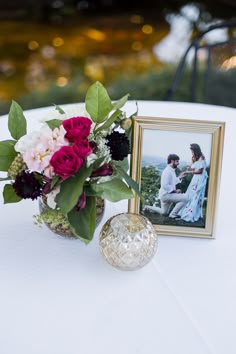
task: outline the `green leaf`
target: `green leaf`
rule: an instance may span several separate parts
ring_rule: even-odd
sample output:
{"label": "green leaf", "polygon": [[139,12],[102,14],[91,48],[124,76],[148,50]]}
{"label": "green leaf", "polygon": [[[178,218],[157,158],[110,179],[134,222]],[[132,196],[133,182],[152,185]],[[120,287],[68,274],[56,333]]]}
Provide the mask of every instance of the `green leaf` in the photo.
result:
{"label": "green leaf", "polygon": [[94,171],[100,167],[105,158],[106,157],[101,157],[97,159],[96,159],[94,163],[92,164],[93,170]]}
{"label": "green leaf", "polygon": [[57,196],[56,199],[58,205],[65,214],[66,214],[73,209],[77,202],[79,197],[81,194],[83,190],[83,186],[87,177],[89,177],[92,171],[92,165],[88,168],[85,166],[81,167],[77,173],[75,174],[77,175],[72,176],[61,183],[61,186],[60,191]]}
{"label": "green leaf", "polygon": [[114,123],[117,118],[122,112],[121,110],[116,110],[106,121],[104,124],[94,131],[96,132],[104,130],[108,128]]}
{"label": "green leaf", "polygon": [[17,154],[17,153],[14,148],[16,141],[12,140],[6,140],[0,142],[0,170],[3,171],[8,171],[9,168],[11,164],[15,158]]}
{"label": "green leaf", "polygon": [[109,113],[113,110],[113,106],[110,98],[106,90],[103,85],[99,82],[95,82],[94,84],[90,86],[87,92],[85,100],[85,104],[87,112],[89,113],[92,120],[96,123],[100,123],[104,121],[107,117]]}
{"label": "green leaf", "polygon": [[131,94],[127,94],[113,104],[114,109],[118,109],[122,108],[127,101],[130,95]]}
{"label": "green leaf", "polygon": [[123,169],[123,170],[127,172],[129,169],[129,163],[128,158],[124,158],[124,159],[119,161],[117,160],[118,161],[113,161],[113,163],[115,166],[116,167],[118,166],[119,167]]}
{"label": "green leaf", "polygon": [[55,104],[54,103],[55,109],[56,110],[61,114],[65,114],[64,110],[59,106]]}
{"label": "green leaf", "polygon": [[58,176],[53,176],[53,177],[50,184],[50,188],[53,189],[56,185],[60,179],[60,177]]}
{"label": "green leaf", "polygon": [[116,202],[121,200],[124,199],[130,199],[134,197],[134,196],[131,190],[124,182],[117,178],[115,178],[107,182],[96,184],[91,184],[91,188],[94,192],[98,194],[104,199],[106,199],[112,202]]}
{"label": "green leaf", "polygon": [[139,189],[139,186],[136,181],[133,180],[126,171],[124,171],[121,167],[117,166],[116,167],[116,168],[119,174],[124,178],[127,183],[139,196],[142,202],[144,202],[144,199]]}
{"label": "green leaf", "polygon": [[23,111],[19,104],[17,102],[13,101],[12,102],[8,118],[8,128],[10,132],[12,137],[17,140],[18,140],[23,136],[26,134],[26,120],[24,116]]}
{"label": "green leaf", "polygon": [[86,200],[86,207],[80,210],[79,212],[74,209],[73,210],[69,212],[67,216],[72,229],[74,234],[80,238],[80,239],[86,243],[89,243],[93,238],[94,233],[96,226],[96,198],[94,197],[87,197]]}
{"label": "green leaf", "polygon": [[17,196],[14,189],[11,184],[5,184],[3,192],[4,204],[9,203],[15,203],[21,201],[22,199],[21,197]]}
{"label": "green leaf", "polygon": [[51,119],[53,120],[46,121],[46,122],[52,131],[53,130],[56,128],[59,128],[61,126],[62,122],[62,120],[58,119]]}

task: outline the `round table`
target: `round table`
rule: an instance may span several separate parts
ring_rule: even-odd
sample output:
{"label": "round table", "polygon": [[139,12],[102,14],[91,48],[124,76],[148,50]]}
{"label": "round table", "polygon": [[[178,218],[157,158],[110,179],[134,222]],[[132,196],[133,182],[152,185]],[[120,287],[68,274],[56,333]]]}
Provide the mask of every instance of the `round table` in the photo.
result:
{"label": "round table", "polygon": [[[110,216],[127,210],[127,202],[107,203],[105,215],[102,224],[98,227],[94,240],[87,246],[78,240],[67,240],[57,236],[44,227],[40,228],[33,224],[33,215],[38,213],[38,202],[24,201],[19,204],[3,204],[2,194],[0,194],[0,330],[0,353],[5,354],[127,354],[210,354],[235,353],[236,298],[236,277],[234,273],[236,266],[236,248],[234,196],[236,196],[234,179],[236,170],[234,159],[236,148],[236,109],[199,104],[168,102],[138,101],[139,110],[138,115],[145,116],[222,121],[226,122],[225,138],[219,201],[215,239],[206,239],[166,236],[159,237],[159,247],[154,259],[142,269],[134,272],[122,272],[111,267],[102,257],[99,250],[98,237],[101,227]],[[28,122],[28,130],[38,129],[38,120],[49,114],[54,108],[48,107],[24,112]],[[6,115],[0,118],[0,140],[5,140],[9,138]],[[136,111],[135,101],[126,103],[126,109],[130,114]],[[0,193],[5,183],[1,182]]]}

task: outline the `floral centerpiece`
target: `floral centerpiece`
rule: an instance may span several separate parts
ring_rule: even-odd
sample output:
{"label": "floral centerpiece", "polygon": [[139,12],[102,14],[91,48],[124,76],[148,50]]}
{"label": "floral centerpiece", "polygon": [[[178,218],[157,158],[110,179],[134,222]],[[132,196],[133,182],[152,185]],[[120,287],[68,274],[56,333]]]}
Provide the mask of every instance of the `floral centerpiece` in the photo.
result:
{"label": "floral centerpiece", "polygon": [[128,98],[128,94],[114,103],[111,100],[106,90],[101,83],[97,82],[88,88],[85,100],[85,113],[81,116],[67,116],[65,111],[59,107],[55,107],[56,116],[48,117],[39,131],[27,133],[27,123],[21,107],[13,101],[10,110],[8,120],[8,126],[12,139],[0,142],[0,170],[7,172],[7,176],[0,179],[4,181],[10,181],[4,185],[3,193],[4,203],[18,202],[23,199],[29,198],[33,200],[43,196],[50,208],[61,213],[66,220],[74,236],[79,238],[86,243],[92,240],[96,225],[96,198],[99,197],[114,202],[124,199],[129,199],[133,197],[133,190],[139,194],[138,185],[131,178],[128,173],[129,165],[127,156],[130,152],[130,140],[132,129],[132,116],[128,118],[122,109]]}

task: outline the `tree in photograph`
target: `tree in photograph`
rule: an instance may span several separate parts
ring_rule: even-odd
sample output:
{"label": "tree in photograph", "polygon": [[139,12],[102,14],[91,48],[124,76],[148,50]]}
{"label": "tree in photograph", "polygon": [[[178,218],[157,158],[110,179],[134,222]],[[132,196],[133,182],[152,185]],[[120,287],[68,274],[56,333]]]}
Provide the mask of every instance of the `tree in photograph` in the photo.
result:
{"label": "tree in photograph", "polygon": [[159,192],[161,176],[160,171],[153,166],[147,166],[149,167],[144,167],[142,168],[141,187],[141,191],[143,196],[145,200],[145,204],[148,205],[157,205],[157,200]]}

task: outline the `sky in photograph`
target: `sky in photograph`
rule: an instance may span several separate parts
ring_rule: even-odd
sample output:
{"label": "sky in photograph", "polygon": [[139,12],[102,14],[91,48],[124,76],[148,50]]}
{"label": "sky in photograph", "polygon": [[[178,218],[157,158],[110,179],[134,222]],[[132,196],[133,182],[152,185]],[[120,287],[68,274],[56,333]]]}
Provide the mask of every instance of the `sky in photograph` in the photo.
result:
{"label": "sky in photograph", "polygon": [[208,164],[210,160],[211,148],[211,144],[212,134],[208,133],[181,132],[173,131],[166,131],[154,129],[155,130],[148,129],[144,129],[143,142],[143,157],[147,156],[151,156],[167,158],[170,153],[174,153],[178,155],[182,161],[190,162],[191,158],[190,143],[196,143],[200,145],[201,149],[205,156]]}

